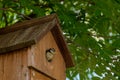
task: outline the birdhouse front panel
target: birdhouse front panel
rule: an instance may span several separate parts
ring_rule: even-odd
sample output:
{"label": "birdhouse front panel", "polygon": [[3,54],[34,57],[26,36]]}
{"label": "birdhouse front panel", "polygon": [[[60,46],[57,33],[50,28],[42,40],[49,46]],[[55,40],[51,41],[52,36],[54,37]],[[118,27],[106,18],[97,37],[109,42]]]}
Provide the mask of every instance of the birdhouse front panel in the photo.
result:
{"label": "birdhouse front panel", "polygon": [[[46,74],[47,74],[52,77],[56,79],[57,80],[65,80],[65,71],[66,69],[65,62],[62,55],[61,54],[61,53],[51,32],[49,32],[37,43],[39,44],[32,45],[29,50],[29,66],[31,66],[39,70],[40,71],[45,73]],[[50,52],[48,54],[52,54],[51,55],[47,55],[47,51],[48,50],[50,49],[54,49],[55,50],[53,54]],[[53,56],[50,61],[49,61],[47,57],[51,57],[50,56],[52,55]]]}

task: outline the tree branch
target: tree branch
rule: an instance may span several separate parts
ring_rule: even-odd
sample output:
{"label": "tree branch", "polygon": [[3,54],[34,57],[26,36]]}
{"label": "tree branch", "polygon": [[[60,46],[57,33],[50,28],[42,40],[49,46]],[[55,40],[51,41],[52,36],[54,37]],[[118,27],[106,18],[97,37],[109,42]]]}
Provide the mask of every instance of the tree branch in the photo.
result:
{"label": "tree branch", "polygon": [[[5,11],[3,11],[2,15],[4,18],[5,22],[5,26],[9,25],[8,24],[7,17]],[[5,4],[4,3],[2,7],[5,8]]]}
{"label": "tree branch", "polygon": [[8,8],[0,8],[0,10],[7,11],[9,11],[17,14],[22,16],[27,19],[29,20],[33,19],[30,17],[25,15],[15,11]]}
{"label": "tree branch", "polygon": [[98,56],[99,55],[92,52],[89,50],[87,50],[89,49],[81,46],[79,45],[81,44],[77,44],[73,41],[68,38],[66,38],[68,43],[70,43],[74,45],[76,46],[74,47],[79,47],[87,53],[89,54],[86,54],[88,58],[90,55]]}

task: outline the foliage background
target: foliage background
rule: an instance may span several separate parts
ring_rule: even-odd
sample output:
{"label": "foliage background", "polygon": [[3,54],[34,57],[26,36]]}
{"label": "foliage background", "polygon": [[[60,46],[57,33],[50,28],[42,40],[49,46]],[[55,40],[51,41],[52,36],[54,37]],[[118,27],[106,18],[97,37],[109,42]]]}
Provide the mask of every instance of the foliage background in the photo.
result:
{"label": "foliage background", "polygon": [[120,29],[120,1],[118,0],[0,0],[0,28],[6,27],[10,25],[17,23],[15,22],[20,22],[24,20],[28,20],[36,17],[40,17],[54,13],[57,13],[60,20],[61,26],[65,37],[75,62],[75,67],[68,69],[66,73],[67,73],[67,80],[120,80]]}

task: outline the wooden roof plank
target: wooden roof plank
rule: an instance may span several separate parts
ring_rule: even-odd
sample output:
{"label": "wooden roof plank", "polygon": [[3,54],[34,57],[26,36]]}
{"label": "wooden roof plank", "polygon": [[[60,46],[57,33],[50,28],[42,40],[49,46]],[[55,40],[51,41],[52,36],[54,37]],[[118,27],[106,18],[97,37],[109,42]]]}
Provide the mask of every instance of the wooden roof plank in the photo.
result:
{"label": "wooden roof plank", "polygon": [[28,47],[27,44],[30,44],[32,42],[31,46],[34,42],[35,43],[39,40],[45,35],[46,31],[50,30],[51,29],[50,26],[52,27],[56,24],[52,24],[54,20],[50,22],[49,22],[46,24],[42,24],[33,26],[26,29],[22,29],[12,32],[8,33],[3,35],[4,34],[0,35],[0,42],[1,40],[0,49],[0,53],[1,53],[5,52],[3,53],[17,49],[21,48],[17,45],[19,45],[23,47]]}
{"label": "wooden roof plank", "polygon": [[1,28],[0,30],[0,34],[6,34],[7,33],[16,31],[22,28],[23,29],[24,29],[37,24],[41,24],[46,23],[58,17],[57,16],[56,14],[51,14],[53,15],[49,15],[41,18],[37,18],[30,20],[28,20],[14,24],[15,25],[4,27],[6,28]]}

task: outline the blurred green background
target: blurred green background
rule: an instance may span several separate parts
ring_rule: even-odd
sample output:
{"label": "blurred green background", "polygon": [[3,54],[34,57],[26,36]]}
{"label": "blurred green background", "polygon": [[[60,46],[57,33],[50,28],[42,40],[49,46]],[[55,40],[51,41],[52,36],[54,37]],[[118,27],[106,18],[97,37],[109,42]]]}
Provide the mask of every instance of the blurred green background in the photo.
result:
{"label": "blurred green background", "polygon": [[70,50],[75,63],[75,67],[67,69],[66,74],[67,72],[67,79],[65,80],[120,80],[120,0],[0,0],[0,28],[3,28],[9,26],[18,22],[22,22],[22,21],[44,16],[49,15],[53,13],[57,13],[58,17],[59,17],[62,30],[69,47]]}

